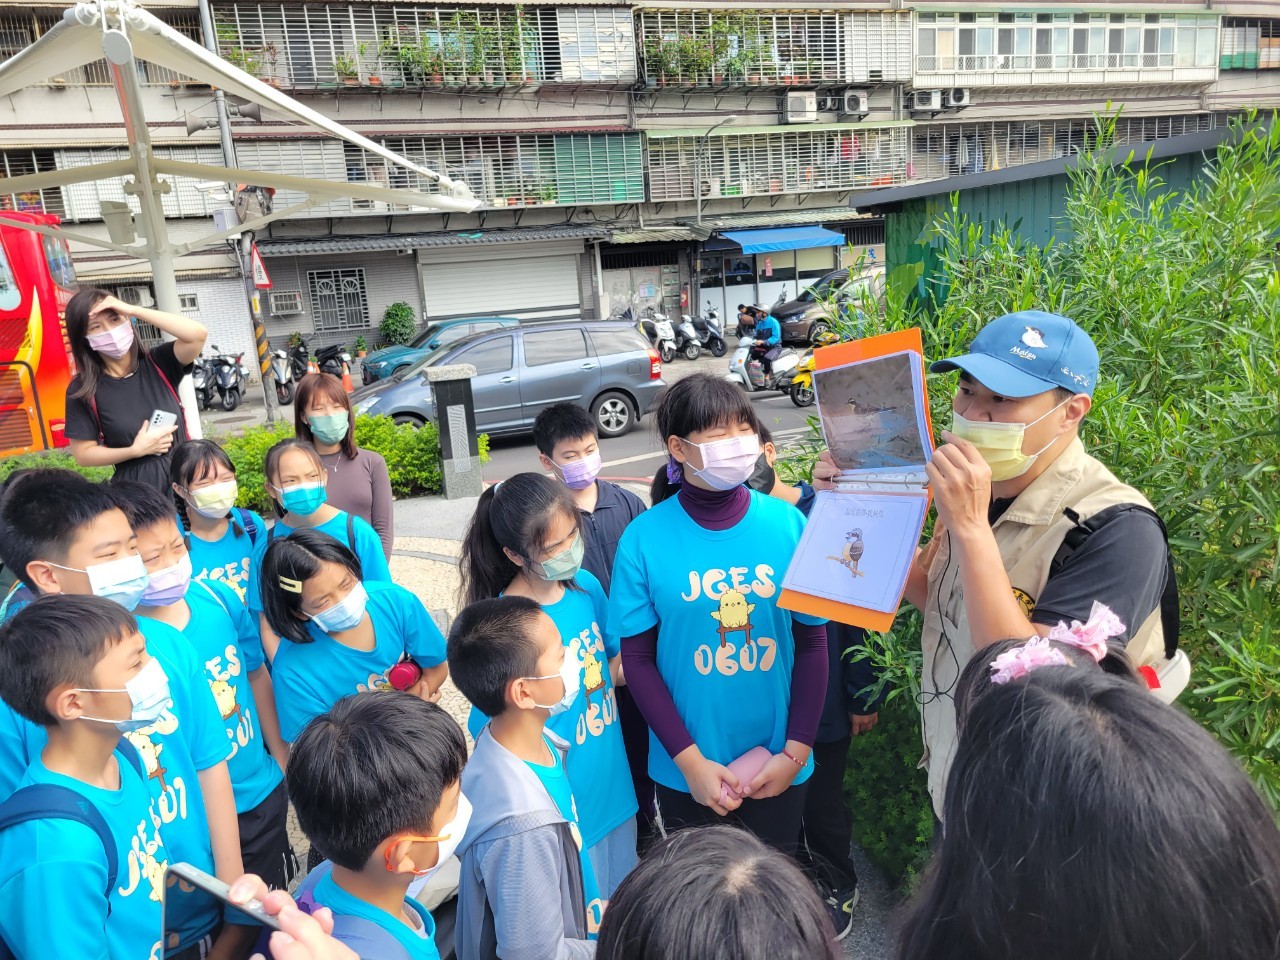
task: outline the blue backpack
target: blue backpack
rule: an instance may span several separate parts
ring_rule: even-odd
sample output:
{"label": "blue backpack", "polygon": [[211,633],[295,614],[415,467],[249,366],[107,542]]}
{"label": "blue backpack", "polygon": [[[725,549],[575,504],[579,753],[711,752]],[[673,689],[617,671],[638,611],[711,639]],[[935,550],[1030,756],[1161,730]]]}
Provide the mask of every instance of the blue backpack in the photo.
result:
{"label": "blue backpack", "polygon": [[[104,893],[110,916],[110,896],[115,887],[118,874],[118,860],[116,840],[104,818],[91,801],[71,788],[53,784],[32,784],[19,789],[0,805],[0,831],[33,820],[60,819],[81,823],[96,833],[102,845],[106,860],[107,875]],[[119,749],[145,782],[147,776],[137,751],[122,738]],[[14,953],[4,941],[0,938],[0,960],[16,960]]]}
{"label": "blue backpack", "polygon": [[[374,922],[358,917],[335,914],[332,935],[353,950],[363,960],[412,960],[411,954],[393,934]],[[332,864],[325,860],[310,872],[295,891],[294,898],[301,910],[309,915],[318,908],[314,898],[314,889],[319,882],[331,872]],[[256,952],[269,956],[268,942],[270,931],[264,930],[262,936],[254,947]],[[1,954],[0,960],[5,960]]]}

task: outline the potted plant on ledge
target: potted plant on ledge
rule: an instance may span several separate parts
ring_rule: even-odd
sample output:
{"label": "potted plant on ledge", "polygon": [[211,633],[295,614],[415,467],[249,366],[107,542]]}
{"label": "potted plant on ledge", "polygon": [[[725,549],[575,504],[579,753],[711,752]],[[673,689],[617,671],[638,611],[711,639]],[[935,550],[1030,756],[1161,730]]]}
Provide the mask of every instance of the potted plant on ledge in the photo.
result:
{"label": "potted plant on ledge", "polygon": [[349,86],[359,86],[359,66],[355,58],[349,54],[344,53],[335,58],[334,63],[335,72],[343,84]]}

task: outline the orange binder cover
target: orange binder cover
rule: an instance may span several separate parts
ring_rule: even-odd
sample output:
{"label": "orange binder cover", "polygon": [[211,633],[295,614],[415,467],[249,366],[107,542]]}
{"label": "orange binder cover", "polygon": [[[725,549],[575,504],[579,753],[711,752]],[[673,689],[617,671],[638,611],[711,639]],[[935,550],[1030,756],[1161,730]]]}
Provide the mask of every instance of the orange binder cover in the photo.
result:
{"label": "orange binder cover", "polygon": [[[814,354],[816,372],[857,362],[909,351],[919,354],[923,364],[923,347],[922,334],[920,328],[912,328],[817,349]],[[876,632],[886,632],[891,628],[896,617],[896,611],[887,613],[783,588],[779,597],[779,605],[783,608],[838,622],[860,626]],[[922,386],[921,402],[924,406],[924,418],[931,448],[935,443],[929,409],[927,386]],[[899,495],[932,497],[926,486],[918,493],[903,493]],[[900,592],[898,601],[900,607],[902,598]]]}

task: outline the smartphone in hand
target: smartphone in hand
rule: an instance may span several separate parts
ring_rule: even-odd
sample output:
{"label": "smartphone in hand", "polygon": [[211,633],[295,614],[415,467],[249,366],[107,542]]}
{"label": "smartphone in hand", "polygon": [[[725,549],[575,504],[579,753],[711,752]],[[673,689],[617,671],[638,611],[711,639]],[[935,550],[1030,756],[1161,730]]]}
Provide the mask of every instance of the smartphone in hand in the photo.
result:
{"label": "smartphone in hand", "polygon": [[167,428],[176,425],[177,421],[177,415],[172,412],[156,409],[151,416],[149,423],[150,429],[154,431]]}
{"label": "smartphone in hand", "polygon": [[229,899],[229,886],[217,878],[185,862],[169,863],[167,874],[175,876],[180,880],[215,897],[234,909],[243,913],[270,930],[282,930],[276,917],[268,914],[260,900],[252,899],[244,903],[234,903]]}

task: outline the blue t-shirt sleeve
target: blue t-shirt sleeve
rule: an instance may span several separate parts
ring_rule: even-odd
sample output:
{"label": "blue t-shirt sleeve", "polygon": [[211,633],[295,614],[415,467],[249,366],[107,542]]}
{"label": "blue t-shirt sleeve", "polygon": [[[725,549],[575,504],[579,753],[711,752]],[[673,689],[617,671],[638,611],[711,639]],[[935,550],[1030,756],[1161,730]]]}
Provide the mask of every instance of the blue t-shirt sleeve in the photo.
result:
{"label": "blue t-shirt sleeve", "polygon": [[[782,516],[774,519],[771,525],[780,541],[784,538],[789,542],[791,553],[797,548],[802,535],[806,517],[798,508],[779,500],[770,500],[766,497],[765,501]],[[790,611],[793,619],[801,624],[818,625],[826,623],[828,619],[794,611]]]}
{"label": "blue t-shirt sleeve", "polygon": [[178,716],[182,738],[186,742],[197,771],[206,770],[229,758],[231,747],[226,735],[226,729],[203,667],[187,639],[179,635],[170,654],[174,661],[176,676],[170,676],[171,685],[180,688],[182,698],[175,703],[186,703],[186,713]]}
{"label": "blue t-shirt sleeve", "polygon": [[467,721],[467,728],[469,733],[474,741],[479,735],[484,726],[489,722],[489,717],[476,707],[472,705],[468,714]]}
{"label": "blue t-shirt sleeve", "polygon": [[0,702],[0,801],[9,797],[16,789],[30,763],[27,746],[27,728],[31,726],[28,721],[16,714],[7,704]]}
{"label": "blue t-shirt sleeve", "polygon": [[399,619],[402,625],[404,649],[415,662],[424,667],[435,667],[446,660],[446,641],[420,599],[406,589],[397,588],[395,594],[400,611]]}
{"label": "blue t-shirt sleeve", "polygon": [[627,637],[639,634],[658,624],[659,620],[648,586],[643,558],[640,554],[639,532],[634,522],[623,535],[615,558],[607,611],[607,617],[610,628],[618,637]]}
{"label": "blue t-shirt sleeve", "polygon": [[245,601],[247,608],[255,614],[261,613],[262,609],[260,574],[263,560],[269,541],[268,532],[264,527],[253,550],[252,555]]}
{"label": "blue t-shirt sleeve", "polygon": [[213,583],[209,585],[218,592],[229,613],[235,629],[236,641],[242,652],[246,672],[252,672],[262,666],[265,661],[257,617],[253,615],[243,603],[236,602],[234,591],[220,583]]}
{"label": "blue t-shirt sleeve", "polygon": [[[290,680],[292,672],[281,671],[278,656],[274,677],[277,711],[283,740],[291,744],[310,721],[328,710],[331,704],[309,687]],[[282,640],[282,646],[292,641]]]}
{"label": "blue t-shirt sleeve", "polygon": [[391,576],[381,540],[375,530],[363,518],[353,517],[353,526],[355,543],[352,548],[361,562],[363,580],[391,582]]}
{"label": "blue t-shirt sleeve", "polygon": [[[0,900],[6,907],[0,914],[0,931],[5,942],[18,958],[35,958],[53,955],[91,960],[105,960],[108,956],[107,918],[108,902],[104,895],[106,876],[104,860],[81,859],[72,855],[73,850],[101,850],[102,842],[92,829],[64,820],[56,828],[59,838],[57,854],[52,847],[48,852],[60,859],[31,856],[22,870],[0,888]],[[35,845],[36,823],[13,827]],[[43,833],[50,833],[53,821],[44,821],[39,825]],[[145,957],[148,945],[139,944],[139,957]],[[55,930],[50,923],[64,917],[73,922],[59,922]],[[127,876],[127,865],[122,864],[123,876]]]}

